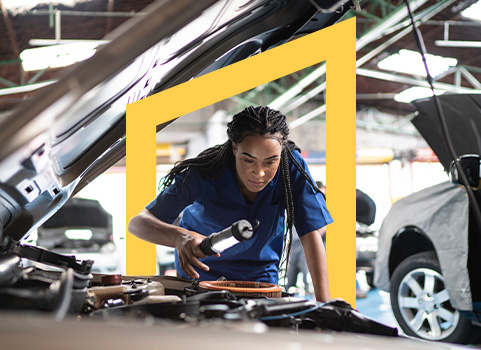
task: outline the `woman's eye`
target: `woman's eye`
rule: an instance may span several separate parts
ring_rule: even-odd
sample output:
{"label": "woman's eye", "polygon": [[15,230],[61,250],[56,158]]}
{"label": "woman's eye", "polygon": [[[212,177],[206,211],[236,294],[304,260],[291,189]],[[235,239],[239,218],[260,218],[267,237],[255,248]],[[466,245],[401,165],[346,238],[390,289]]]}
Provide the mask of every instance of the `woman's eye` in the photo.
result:
{"label": "woman's eye", "polygon": [[253,163],[254,161],[250,159],[245,159],[243,160],[247,163]]}

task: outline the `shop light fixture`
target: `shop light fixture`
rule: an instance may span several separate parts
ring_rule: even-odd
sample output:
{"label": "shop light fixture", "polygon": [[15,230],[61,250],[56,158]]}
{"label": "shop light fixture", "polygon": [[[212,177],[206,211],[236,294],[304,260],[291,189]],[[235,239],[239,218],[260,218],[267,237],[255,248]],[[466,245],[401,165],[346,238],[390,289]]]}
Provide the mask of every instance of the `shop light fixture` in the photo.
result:
{"label": "shop light fixture", "polygon": [[481,48],[481,41],[463,41],[443,40],[435,40],[435,45],[442,47],[457,47],[476,48]]}
{"label": "shop light fixture", "polygon": [[[389,56],[379,62],[378,67],[384,70],[397,72],[415,75],[425,77],[426,74],[423,62],[419,53],[414,51],[404,49],[399,51],[399,53]],[[428,54],[425,55],[431,76],[435,77],[457,65],[457,59]]]}
{"label": "shop light fixture", "polygon": [[23,69],[26,71],[36,71],[48,68],[55,68],[68,66],[87,59],[93,56],[99,43],[93,42],[84,42],[80,43],[73,43],[69,44],[55,45],[44,47],[26,49],[19,55],[22,61]]}
{"label": "shop light fixture", "polygon": [[481,21],[481,1],[478,1],[463,11],[461,13],[462,16],[475,20]]}
{"label": "shop light fixture", "polygon": [[[400,93],[395,95],[394,98],[395,101],[405,103],[409,103],[416,99],[429,97],[432,96],[432,90],[426,87],[422,87],[416,86],[417,87],[412,87],[405,90]],[[442,95],[446,91],[442,90],[435,89],[434,91],[436,95]]]}
{"label": "shop light fixture", "polygon": [[[39,4],[47,4],[51,1],[43,0],[1,0],[6,8],[13,13],[17,13],[32,9]],[[72,7],[76,5],[76,3],[90,1],[92,0],[56,0],[54,4],[61,4],[65,6]]]}

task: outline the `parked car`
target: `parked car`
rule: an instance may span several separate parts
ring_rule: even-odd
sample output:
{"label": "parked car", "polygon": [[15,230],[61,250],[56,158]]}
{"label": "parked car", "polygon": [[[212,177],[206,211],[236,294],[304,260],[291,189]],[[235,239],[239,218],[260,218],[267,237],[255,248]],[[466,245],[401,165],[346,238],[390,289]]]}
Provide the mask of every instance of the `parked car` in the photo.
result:
{"label": "parked car", "polygon": [[376,206],[373,200],[365,193],[358,189],[356,189],[356,222],[357,226],[356,231],[356,271],[364,271],[366,276],[366,281],[369,286],[373,287],[374,268],[378,243],[377,232],[371,229],[370,226],[375,222]]}
{"label": "parked car", "polygon": [[[391,294],[391,304],[397,321],[406,334],[431,340],[466,343],[481,335],[481,275],[478,270],[481,265],[481,229],[476,223],[473,209],[481,203],[481,194],[479,190],[479,175],[481,147],[479,136],[481,132],[481,95],[445,95],[439,96],[454,149],[458,156],[470,154],[474,162],[463,163],[464,172],[473,180],[472,187],[477,202],[469,203],[465,186],[448,182],[434,186],[413,194],[396,202],[384,220],[379,233],[379,244],[375,269],[375,285]],[[441,129],[433,98],[414,101],[419,113],[412,121],[435,152],[447,172],[450,168],[452,160]]]}
{"label": "parked car", "polygon": [[[38,246],[53,252],[65,255],[75,255],[76,259],[81,260],[90,260],[94,261],[91,271],[93,273],[121,273],[122,267],[122,257],[113,239],[112,215],[105,210],[97,200],[81,198],[72,198],[56,213],[48,220],[37,229],[37,238],[34,243]],[[51,268],[47,264],[43,268]]]}

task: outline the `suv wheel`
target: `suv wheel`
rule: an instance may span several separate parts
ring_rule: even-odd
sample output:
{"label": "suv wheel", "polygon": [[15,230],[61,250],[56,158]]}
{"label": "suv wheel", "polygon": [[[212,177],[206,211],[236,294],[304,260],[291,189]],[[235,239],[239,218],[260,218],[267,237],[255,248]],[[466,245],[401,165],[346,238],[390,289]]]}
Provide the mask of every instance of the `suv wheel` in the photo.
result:
{"label": "suv wheel", "polygon": [[409,257],[400,263],[392,275],[390,291],[391,295],[391,304],[396,320],[407,335],[415,336],[423,339],[459,343],[465,343],[469,340],[473,327],[471,321],[461,317],[458,311],[451,305],[449,296],[435,252],[430,251],[416,254]]}

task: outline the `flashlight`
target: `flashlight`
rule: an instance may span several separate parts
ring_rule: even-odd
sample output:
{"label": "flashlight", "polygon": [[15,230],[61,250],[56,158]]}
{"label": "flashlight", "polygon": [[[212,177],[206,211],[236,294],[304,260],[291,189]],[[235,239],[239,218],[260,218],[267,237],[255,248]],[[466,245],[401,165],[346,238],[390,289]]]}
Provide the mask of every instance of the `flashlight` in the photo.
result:
{"label": "flashlight", "polygon": [[213,255],[220,253],[229,248],[240,242],[251,238],[254,232],[259,225],[259,221],[256,219],[256,226],[253,228],[249,221],[243,219],[236,222],[229,227],[219,232],[213,233],[207,237],[201,242],[200,246],[205,255]]}

